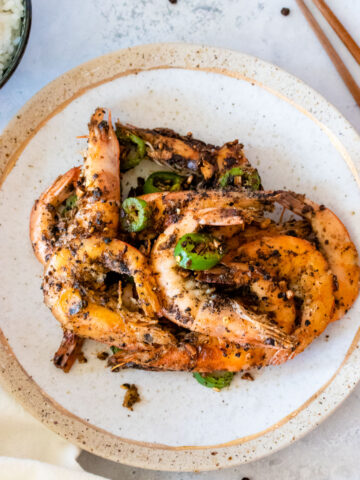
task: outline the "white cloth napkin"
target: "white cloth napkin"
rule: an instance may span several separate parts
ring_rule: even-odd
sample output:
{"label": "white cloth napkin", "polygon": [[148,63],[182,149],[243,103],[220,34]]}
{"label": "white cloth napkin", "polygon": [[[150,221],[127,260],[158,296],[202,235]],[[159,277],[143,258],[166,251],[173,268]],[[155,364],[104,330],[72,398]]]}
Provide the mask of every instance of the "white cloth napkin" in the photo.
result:
{"label": "white cloth napkin", "polygon": [[99,480],[103,478],[84,472],[76,461],[80,450],[48,429],[30,415],[12,398],[0,387],[0,480],[76,480]]}

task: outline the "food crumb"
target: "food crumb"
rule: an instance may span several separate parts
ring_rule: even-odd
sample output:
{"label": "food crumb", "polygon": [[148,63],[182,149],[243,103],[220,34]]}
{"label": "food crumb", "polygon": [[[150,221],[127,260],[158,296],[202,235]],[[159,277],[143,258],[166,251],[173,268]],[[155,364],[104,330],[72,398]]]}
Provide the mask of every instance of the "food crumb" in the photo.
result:
{"label": "food crumb", "polygon": [[82,363],[87,363],[87,358],[85,357],[83,352],[81,350],[78,354],[77,358],[79,363],[84,364]]}
{"label": "food crumb", "polygon": [[281,14],[284,16],[288,16],[290,13],[290,9],[285,7],[281,9]]}
{"label": "food crumb", "polygon": [[241,377],[242,379],[250,381],[254,381],[254,377],[248,372],[244,373]]}
{"label": "food crumb", "polygon": [[106,360],[108,358],[109,354],[109,353],[104,351],[102,352],[98,352],[97,354],[97,358],[100,360]]}
{"label": "food crumb", "polygon": [[136,384],[132,384],[125,383],[120,387],[127,390],[124,397],[123,406],[133,411],[133,405],[141,400],[138,391]]}
{"label": "food crumb", "polygon": [[170,0],[168,1],[172,4],[177,4],[177,0]]}

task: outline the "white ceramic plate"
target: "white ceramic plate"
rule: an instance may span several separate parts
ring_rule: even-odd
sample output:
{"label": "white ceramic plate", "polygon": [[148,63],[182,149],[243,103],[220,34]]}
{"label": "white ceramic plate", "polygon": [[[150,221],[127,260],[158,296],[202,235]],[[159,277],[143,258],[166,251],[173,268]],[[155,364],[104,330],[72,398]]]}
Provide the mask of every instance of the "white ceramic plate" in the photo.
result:
{"label": "white ceramic plate", "polygon": [[[33,201],[55,177],[81,161],[80,151],[87,145],[77,135],[86,134],[88,119],[96,106],[105,106],[112,110],[113,117],[144,127],[166,126],[216,144],[236,138],[243,142],[249,159],[260,171],[265,188],[285,188],[306,193],[311,198],[332,208],[345,223],[358,247],[360,235],[360,202],[359,179],[356,168],[360,163],[360,140],[345,119],[318,94],[298,80],[274,66],[249,56],[231,51],[185,45],[152,45],[123,50],[89,62],[62,76],[38,93],[9,125],[1,143],[3,178],[0,196],[1,327],[3,334],[0,350],[0,364],[3,382],[32,413],[53,429],[84,448],[111,459],[146,468],[170,470],[206,470],[235,465],[258,458],[287,445],[316,426],[346,397],[359,379],[358,327],[359,301],[341,321],[332,325],[303,353],[283,366],[265,369],[254,382],[246,382],[237,376],[230,388],[218,393],[200,386],[189,373],[161,373],[126,370],[116,374],[110,372],[95,355],[105,348],[92,342],[86,343],[87,364],[76,364],[67,376],[53,366],[51,359],[61,340],[61,329],[43,303],[40,287],[42,269],[34,257],[28,238],[28,218]],[[123,390],[119,387],[124,381],[138,384],[142,400],[131,413],[122,407]]]}

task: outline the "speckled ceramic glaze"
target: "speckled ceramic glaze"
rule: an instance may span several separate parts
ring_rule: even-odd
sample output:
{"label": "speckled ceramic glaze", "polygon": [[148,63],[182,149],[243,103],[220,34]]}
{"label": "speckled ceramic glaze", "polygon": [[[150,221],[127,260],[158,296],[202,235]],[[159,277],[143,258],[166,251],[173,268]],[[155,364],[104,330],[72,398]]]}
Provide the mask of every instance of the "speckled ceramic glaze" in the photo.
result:
{"label": "speckled ceramic glaze", "polygon": [[[286,188],[302,192],[333,209],[345,223],[358,247],[360,235],[360,204],[359,177],[356,169],[360,164],[360,139],[342,116],[319,95],[294,77],[256,58],[230,51],[186,45],[149,45],[116,52],[89,62],[67,73],[47,86],[25,105],[4,133],[0,147],[2,182],[0,193],[0,253],[2,285],[0,300],[1,318],[0,366],[2,381],[25,407],[52,429],[85,449],[119,462],[159,470],[207,470],[240,464],[261,457],[289,444],[313,428],[345,398],[359,379],[358,323],[359,301],[342,320],[332,325],[303,353],[283,366],[265,369],[252,383],[236,377],[230,388],[218,393],[200,386],[188,373],[162,373],[125,370],[116,374],[110,372],[95,355],[105,347],[88,341],[84,350],[89,363],[75,366],[67,376],[52,365],[51,358],[61,339],[61,329],[43,303],[40,287],[42,269],[33,255],[28,237],[28,216],[34,200],[55,177],[81,161],[81,150],[87,146],[77,135],[87,134],[87,121],[96,106],[111,107],[113,117],[144,127],[166,126],[216,144],[236,138],[243,142],[249,159],[260,170],[265,188]],[[125,382],[137,383],[142,399],[132,413],[122,407],[123,390],[119,386]]]}

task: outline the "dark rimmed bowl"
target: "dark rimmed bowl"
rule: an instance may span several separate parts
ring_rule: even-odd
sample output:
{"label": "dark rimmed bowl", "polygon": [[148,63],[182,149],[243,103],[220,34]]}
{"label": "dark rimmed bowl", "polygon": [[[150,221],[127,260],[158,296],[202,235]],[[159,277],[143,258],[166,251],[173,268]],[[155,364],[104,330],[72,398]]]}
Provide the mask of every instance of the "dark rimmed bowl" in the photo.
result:
{"label": "dark rimmed bowl", "polygon": [[24,15],[21,20],[22,23],[21,28],[20,36],[21,38],[19,43],[17,46],[13,56],[4,72],[3,76],[0,79],[0,88],[4,85],[14,72],[19,64],[27,45],[28,40],[31,26],[32,10],[31,0],[24,0]]}

